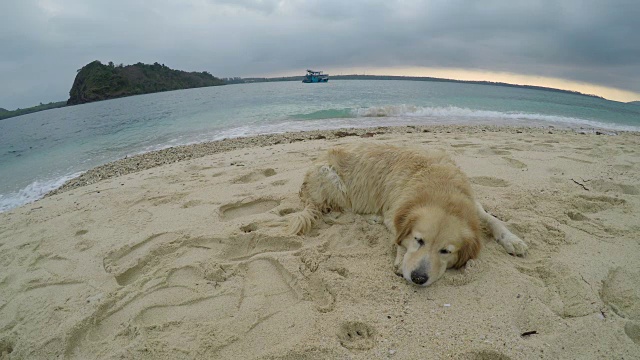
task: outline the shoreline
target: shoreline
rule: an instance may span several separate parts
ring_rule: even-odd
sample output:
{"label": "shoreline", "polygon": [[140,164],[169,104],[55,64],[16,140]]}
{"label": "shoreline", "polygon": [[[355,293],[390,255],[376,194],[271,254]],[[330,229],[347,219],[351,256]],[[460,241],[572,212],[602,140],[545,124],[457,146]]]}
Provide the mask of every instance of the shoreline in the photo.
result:
{"label": "shoreline", "polygon": [[65,182],[59,187],[45,194],[44,198],[96,183],[100,181],[141,171],[160,166],[244,148],[250,148],[268,146],[302,141],[326,139],[331,140],[349,136],[370,137],[377,135],[419,132],[450,133],[455,131],[477,133],[481,132],[538,133],[546,133],[550,131],[560,134],[603,135],[640,134],[640,132],[626,131],[605,131],[593,128],[586,129],[557,128],[551,125],[543,127],[507,126],[499,125],[427,125],[423,126],[404,125],[400,126],[385,126],[361,128],[341,128],[329,130],[316,130],[270,134],[231,138],[187,145],[181,145],[134,155],[110,162],[90,169],[78,176]]}

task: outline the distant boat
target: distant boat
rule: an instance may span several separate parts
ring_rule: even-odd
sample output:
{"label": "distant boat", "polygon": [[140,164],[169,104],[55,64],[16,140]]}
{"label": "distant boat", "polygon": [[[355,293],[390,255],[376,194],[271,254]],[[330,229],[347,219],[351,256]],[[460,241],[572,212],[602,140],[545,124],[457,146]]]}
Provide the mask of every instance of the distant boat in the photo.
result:
{"label": "distant boat", "polygon": [[304,83],[313,83],[328,82],[329,76],[328,74],[324,74],[322,73],[324,72],[320,71],[307,70],[307,73],[302,81]]}

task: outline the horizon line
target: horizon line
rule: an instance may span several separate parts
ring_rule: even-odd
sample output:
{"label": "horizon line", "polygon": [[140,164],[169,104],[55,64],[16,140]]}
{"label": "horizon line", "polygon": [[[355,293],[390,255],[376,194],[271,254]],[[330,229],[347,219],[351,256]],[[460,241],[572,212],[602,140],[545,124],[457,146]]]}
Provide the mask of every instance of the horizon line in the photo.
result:
{"label": "horizon line", "polygon": [[[447,82],[466,83],[484,85],[489,85],[528,88],[545,91],[553,91],[564,92],[583,96],[599,98],[604,100],[625,103],[630,103],[606,98],[596,94],[583,93],[578,91],[539,85],[521,84],[487,80],[464,80],[449,78],[444,78],[429,76],[392,75],[388,74],[368,74],[364,73],[360,74],[356,73],[350,74],[342,74],[324,74],[327,75],[337,77],[359,76],[372,77],[389,77],[404,78],[408,81],[415,79],[431,79],[435,82]],[[262,76],[248,77],[222,77],[219,79],[232,79],[237,78],[242,80],[253,79],[259,79],[270,80],[296,78],[298,77],[302,78],[305,75],[290,75],[288,76],[284,76],[266,77]],[[632,100],[629,102],[633,102],[637,100]]]}
{"label": "horizon line", "polygon": [[[478,81],[502,83],[512,85],[535,86],[571,92],[576,92],[586,95],[594,95],[612,101],[626,103],[640,100],[640,93],[608,86],[554,77],[550,77],[484,70],[473,70],[457,68],[411,67],[328,67],[325,73],[358,74],[362,73],[366,75],[385,76],[424,77],[458,81]],[[298,76],[298,72],[288,71],[283,71],[261,76],[246,76],[250,77],[277,77]]]}

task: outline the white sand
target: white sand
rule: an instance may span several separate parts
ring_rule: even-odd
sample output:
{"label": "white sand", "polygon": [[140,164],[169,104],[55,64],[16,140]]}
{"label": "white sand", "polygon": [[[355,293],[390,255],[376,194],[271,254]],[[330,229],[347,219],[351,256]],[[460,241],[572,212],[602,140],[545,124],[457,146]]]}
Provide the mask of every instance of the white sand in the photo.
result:
{"label": "white sand", "polygon": [[[145,170],[71,190],[0,215],[0,359],[151,359],[214,358],[361,359],[384,358],[407,359],[639,359],[640,351],[640,136],[631,132],[613,136],[542,130],[487,130],[451,128],[451,132],[383,134],[371,138],[347,137],[235,150]],[[471,178],[478,200],[530,245],[526,258],[509,257],[497,243],[487,243],[479,258],[462,271],[451,271],[429,288],[414,287],[392,273],[392,235],[381,225],[372,225],[359,215],[343,214],[331,225],[323,223],[307,237],[289,236],[280,220],[301,207],[297,194],[306,168],[315,157],[331,145],[363,141],[383,142],[448,151]]]}

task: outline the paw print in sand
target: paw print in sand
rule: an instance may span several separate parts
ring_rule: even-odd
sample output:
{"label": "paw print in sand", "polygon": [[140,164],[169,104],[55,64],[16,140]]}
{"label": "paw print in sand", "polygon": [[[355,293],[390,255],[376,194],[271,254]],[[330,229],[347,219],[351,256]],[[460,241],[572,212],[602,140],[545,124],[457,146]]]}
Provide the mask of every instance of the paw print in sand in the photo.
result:
{"label": "paw print in sand", "polygon": [[375,344],[373,328],[364,323],[358,322],[345,322],[338,331],[338,337],[341,345],[347,349],[356,350],[367,350],[372,348]]}

